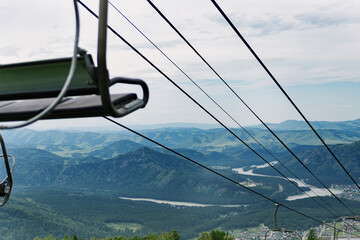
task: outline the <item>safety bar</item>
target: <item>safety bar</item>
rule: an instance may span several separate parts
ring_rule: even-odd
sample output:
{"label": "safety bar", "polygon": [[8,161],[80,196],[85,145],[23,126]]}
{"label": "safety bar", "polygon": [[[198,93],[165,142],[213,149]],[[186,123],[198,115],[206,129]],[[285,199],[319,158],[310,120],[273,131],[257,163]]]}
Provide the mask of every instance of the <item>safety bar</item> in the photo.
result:
{"label": "safety bar", "polygon": [[110,80],[110,86],[119,83],[135,85],[137,85],[141,86],[143,93],[143,97],[144,98],[133,101],[128,104],[120,106],[114,106],[112,102],[110,97],[105,99],[104,98],[102,99],[103,103],[104,109],[111,109],[110,115],[114,117],[121,117],[126,115],[140,108],[144,108],[146,105],[149,99],[149,90],[147,85],[144,81],[140,79],[136,79],[121,77],[115,77]]}

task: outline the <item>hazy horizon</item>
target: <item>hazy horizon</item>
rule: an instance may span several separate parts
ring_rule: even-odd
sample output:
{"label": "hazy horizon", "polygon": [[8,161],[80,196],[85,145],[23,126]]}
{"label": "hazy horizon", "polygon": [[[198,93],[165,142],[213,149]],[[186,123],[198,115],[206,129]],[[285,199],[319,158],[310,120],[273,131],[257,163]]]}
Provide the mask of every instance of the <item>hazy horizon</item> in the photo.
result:
{"label": "hazy horizon", "polygon": [[[83,126],[75,125],[57,124],[53,122],[65,121],[63,120],[40,120],[34,124],[25,128],[35,130],[82,130],[92,129],[97,130],[121,129],[122,128],[105,120],[103,125],[81,125]],[[170,123],[148,124],[124,124],[130,128],[139,129],[149,129],[172,128],[192,128],[207,129],[224,128],[219,124],[214,124],[194,122],[168,122]],[[305,121],[299,120],[290,119],[280,122],[266,122],[267,124],[272,126],[277,125],[281,125],[288,122],[297,122],[295,123],[306,125]],[[342,121],[309,121],[312,123],[319,123],[323,122],[328,123],[339,123],[355,121],[360,120],[360,118],[355,118],[357,119],[353,119]],[[261,123],[257,124],[247,125],[241,125],[246,128],[259,127],[264,127]],[[121,118],[114,118],[112,119],[120,123],[121,123]],[[240,127],[236,125],[227,127],[236,128]],[[71,123],[73,120],[64,120]],[[47,122],[52,122],[51,124],[43,124]]]}

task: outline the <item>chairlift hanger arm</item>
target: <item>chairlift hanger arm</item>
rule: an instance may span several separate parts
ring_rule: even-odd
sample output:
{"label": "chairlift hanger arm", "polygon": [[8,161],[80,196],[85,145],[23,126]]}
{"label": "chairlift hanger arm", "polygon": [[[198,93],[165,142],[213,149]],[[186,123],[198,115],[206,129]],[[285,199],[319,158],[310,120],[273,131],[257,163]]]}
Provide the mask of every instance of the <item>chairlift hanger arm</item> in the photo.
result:
{"label": "chairlift hanger arm", "polygon": [[[109,76],[107,68],[106,58],[107,38],[107,33],[108,1],[106,0],[100,0],[99,7],[99,13],[98,40],[97,59],[98,63],[97,74],[101,99],[105,112],[109,115],[116,117],[121,117],[126,115],[134,111],[139,108],[144,108],[148,102],[149,96],[149,92],[148,88],[146,84],[143,80],[137,79],[133,79],[118,77],[109,80]],[[143,91],[143,99],[135,101],[132,103],[131,107],[125,108],[117,108],[112,104],[109,90],[109,86],[110,86],[116,83],[122,83],[140,85]]]}

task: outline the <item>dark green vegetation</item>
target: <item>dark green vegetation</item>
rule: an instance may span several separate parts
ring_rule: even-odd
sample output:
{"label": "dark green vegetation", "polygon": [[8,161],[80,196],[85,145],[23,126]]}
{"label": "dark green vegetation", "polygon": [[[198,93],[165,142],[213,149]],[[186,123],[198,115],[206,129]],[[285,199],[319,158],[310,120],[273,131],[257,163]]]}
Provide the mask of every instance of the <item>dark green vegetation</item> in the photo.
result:
{"label": "dark green vegetation", "polygon": [[218,230],[214,230],[209,233],[205,232],[202,232],[200,238],[199,236],[198,240],[235,240],[235,238],[230,234],[223,231]]}
{"label": "dark green vegetation", "polygon": [[[180,240],[180,236],[176,230],[174,230],[170,232],[164,232],[159,235],[157,234],[153,234],[139,238],[138,236],[131,237],[129,238],[125,238],[124,236],[106,237],[106,239],[102,238],[100,238],[90,237],[89,240]],[[84,238],[78,238],[75,234],[72,238],[67,235],[65,235],[65,237],[61,239],[64,240],[83,240],[83,239]],[[41,238],[36,237],[34,240],[60,240],[57,238],[55,239],[51,234],[49,237]],[[88,238],[85,238],[85,239],[88,240]],[[221,240],[223,239],[218,239]]]}
{"label": "dark green vegetation", "polygon": [[[90,240],[179,240],[182,238],[181,237],[176,230],[174,230],[170,232],[164,232],[159,235],[157,234],[153,234],[139,238],[140,237],[136,236],[130,238],[126,238],[122,236],[117,237],[106,237],[106,239],[102,238],[101,239],[92,237],[91,236]],[[200,238],[199,236],[198,240],[233,240],[236,239],[229,234],[230,233],[225,233],[224,231],[214,230],[209,233],[205,232],[202,232]],[[64,235],[66,236],[61,240],[78,240],[78,238],[75,234],[71,239],[68,235]],[[41,238],[36,238],[33,240],[55,240],[55,238],[54,237],[50,235],[49,237]]]}
{"label": "dark green vegetation", "polygon": [[[173,229],[178,229],[183,240],[198,237],[201,232],[216,229],[229,230],[258,226],[261,222],[272,228],[274,221],[274,204],[191,163],[126,132],[111,132],[107,133],[81,132],[16,130],[3,133],[8,147],[8,152],[16,157],[17,163],[14,173],[14,190],[8,205],[0,209],[0,239],[32,239],[37,236],[44,237],[50,234],[57,238],[63,237],[65,233],[85,237],[124,236],[128,238],[136,235],[140,237],[156,233],[169,232]],[[222,129],[201,130],[197,129],[175,128],[142,131],[148,136],[217,171],[243,184],[250,184],[250,188],[315,218],[327,221],[335,218],[310,199],[306,199],[289,202],[284,199],[289,195],[302,194],[292,184],[280,178],[247,176],[237,174],[230,169],[265,163]],[[276,132],[307,165],[326,183],[344,183],[346,178],[333,160],[319,144],[311,132],[300,127],[290,131],[279,125]],[[360,177],[359,156],[360,120],[349,122],[320,124],[320,133],[331,146],[335,153],[356,179]],[[249,130],[281,160],[298,175],[308,177],[296,163],[266,131],[259,128],[252,128]],[[234,204],[247,206],[231,208],[219,207],[174,207],[156,203],[122,200],[117,197],[151,198],[155,199],[214,204]],[[278,225],[292,229],[303,229],[320,224],[281,208],[278,215]],[[269,161],[274,160],[239,130],[235,131]],[[339,211],[349,215],[335,200],[325,197],[327,201]],[[356,202],[344,199],[345,204],[354,209],[358,209],[360,205]],[[258,169],[274,176],[278,175],[272,168]],[[0,175],[4,171],[0,167]]]}

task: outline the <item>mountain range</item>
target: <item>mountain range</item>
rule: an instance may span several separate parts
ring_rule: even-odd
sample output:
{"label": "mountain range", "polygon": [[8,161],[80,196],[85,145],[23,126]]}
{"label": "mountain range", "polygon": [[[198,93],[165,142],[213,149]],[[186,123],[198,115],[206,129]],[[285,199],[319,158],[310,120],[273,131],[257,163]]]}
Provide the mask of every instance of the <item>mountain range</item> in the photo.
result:
{"label": "mountain range", "polygon": [[[122,140],[128,140],[148,146],[153,146],[147,141],[126,131],[122,131],[119,127],[119,131],[105,132],[98,131],[94,132],[64,131],[55,130],[41,131],[37,131],[26,129],[7,131],[2,132],[8,145],[20,147],[43,146],[67,146],[89,148],[98,146],[112,142]],[[206,130],[195,128],[161,128],[157,129],[142,130],[141,133],[172,148],[188,148],[200,150],[221,150],[225,148],[234,146],[239,147],[244,147],[237,139],[224,129],[220,128]],[[341,122],[312,122],[319,133],[328,144],[341,144],[350,143],[360,140],[360,119]],[[279,124],[269,124],[280,138],[287,144],[291,146],[302,145],[322,145],[310,129],[304,127],[304,123],[300,121],[293,121],[289,120]],[[280,147],[276,139],[266,130],[259,126],[253,126],[246,129],[257,139],[265,145],[272,148]],[[256,147],[255,141],[240,129],[233,128],[233,131],[247,143],[252,144]]]}
{"label": "mountain range", "polygon": [[[354,119],[356,120],[344,121],[336,121],[332,122],[328,121],[314,121],[310,122],[313,127],[318,130],[322,129],[343,130],[354,130],[359,129],[360,125],[360,119]],[[292,120],[288,120],[277,124],[267,124],[271,129],[276,130],[310,130],[310,129],[306,122],[302,121]],[[264,128],[264,126],[260,125],[258,125],[253,127],[257,128]]]}
{"label": "mountain range", "polygon": [[[26,129],[3,133],[9,149],[8,152],[16,156],[17,162],[13,180],[20,186],[28,188],[35,187],[54,188],[98,192],[106,194],[118,194],[135,197],[148,197],[181,200],[246,203],[251,197],[243,198],[244,194],[248,197],[248,192],[230,184],[217,176],[188,162],[163,149],[133,135],[122,131],[109,133],[54,131],[35,131]],[[254,165],[261,165],[265,162],[250,150],[241,145],[231,136],[222,129],[213,129],[205,130],[193,128],[166,128],[155,130],[145,130],[144,134],[206,166],[214,169],[241,182],[258,182],[255,189],[282,199],[298,190],[281,179],[264,179],[236,174],[230,169]],[[323,147],[315,144],[315,139],[308,130],[278,130],[279,136],[286,141],[297,156],[318,176],[332,183],[346,183],[343,171]],[[327,142],[337,142],[330,146],[343,164],[357,180],[360,176],[360,142],[355,140],[360,139],[359,120],[336,123],[321,122],[316,124],[325,128],[319,132]],[[264,129],[252,128],[250,131],[288,168],[303,178],[309,178],[308,174],[288,153],[272,140]],[[266,151],[258,146],[247,136],[238,129],[233,129],[241,136],[262,156],[270,162],[275,160]],[[279,175],[272,168],[264,168],[255,171],[271,175]],[[288,121],[283,123],[282,129],[298,123],[300,129],[302,122]],[[274,194],[278,192],[279,184],[287,190],[285,192]],[[276,165],[282,173],[287,171],[280,166]],[[324,129],[332,126],[337,129]]]}

